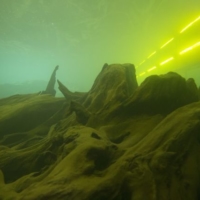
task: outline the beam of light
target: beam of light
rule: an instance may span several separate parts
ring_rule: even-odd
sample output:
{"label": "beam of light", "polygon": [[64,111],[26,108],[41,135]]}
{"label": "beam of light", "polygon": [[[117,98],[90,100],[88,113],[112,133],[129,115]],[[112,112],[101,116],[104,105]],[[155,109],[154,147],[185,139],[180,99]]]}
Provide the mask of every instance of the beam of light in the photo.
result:
{"label": "beam of light", "polygon": [[142,72],[144,73],[140,73],[139,76],[143,76],[146,72]]}
{"label": "beam of light", "polygon": [[192,47],[189,47],[180,52],[180,56],[181,55],[193,49]]}
{"label": "beam of light", "polygon": [[174,59],[175,58],[171,57],[166,60],[160,63],[160,65],[163,65]]}
{"label": "beam of light", "polygon": [[200,20],[200,15],[198,18],[193,21],[180,31],[180,33],[182,33],[196,22],[199,20]]}
{"label": "beam of light", "polygon": [[149,72],[157,68],[156,67],[156,66],[153,67],[147,70]]}
{"label": "beam of light", "polygon": [[181,55],[193,49],[198,46],[200,46],[200,42],[198,42],[192,46],[189,47],[185,49],[179,53]]}
{"label": "beam of light", "polygon": [[163,45],[162,45],[160,49],[161,49],[167,45],[172,41],[175,39],[173,38],[172,38],[168,41]]}
{"label": "beam of light", "polygon": [[157,51],[154,52],[148,56],[148,59],[153,56],[156,52]]}
{"label": "beam of light", "polygon": [[144,60],[138,65],[142,65],[146,60]]}

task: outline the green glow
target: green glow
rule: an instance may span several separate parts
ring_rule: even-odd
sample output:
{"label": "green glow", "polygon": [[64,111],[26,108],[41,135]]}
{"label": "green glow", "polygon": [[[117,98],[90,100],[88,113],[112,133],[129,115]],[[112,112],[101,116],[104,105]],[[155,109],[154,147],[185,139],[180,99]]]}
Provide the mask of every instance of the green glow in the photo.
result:
{"label": "green glow", "polygon": [[152,70],[156,69],[156,66],[153,67],[149,69],[148,68],[148,72],[152,71]]}
{"label": "green glow", "polygon": [[144,60],[138,65],[142,65],[146,60]]}
{"label": "green glow", "polygon": [[182,29],[180,33],[182,33],[196,22],[199,20],[200,20],[200,15],[198,18],[193,21],[184,28]]}
{"label": "green glow", "polygon": [[161,46],[161,49],[167,45],[173,40],[175,39],[173,38],[170,39],[170,40],[165,43],[165,44]]}
{"label": "green glow", "polygon": [[146,72],[142,72],[144,73],[140,73],[139,76],[143,76]]}
{"label": "green glow", "polygon": [[157,51],[154,52],[148,56],[148,59],[153,56],[156,52]]}
{"label": "green glow", "polygon": [[200,42],[198,42],[192,46],[189,47],[185,49],[179,53],[181,55],[193,49],[198,46],[200,46]]}
{"label": "green glow", "polygon": [[[56,78],[72,90],[82,92],[89,91],[93,84],[95,77],[99,73],[101,66],[106,62],[110,64],[119,63],[134,63],[138,79],[142,79],[151,74],[156,73],[165,73],[170,67],[177,72],[187,70],[193,72],[190,68],[195,68],[197,61],[199,64],[200,54],[200,46],[186,52],[181,55],[179,53],[189,47],[200,41],[200,0],[187,1],[183,0],[171,1],[163,0],[153,2],[163,2],[162,4],[156,3],[152,3],[153,1],[138,0],[121,1],[109,1],[103,0],[97,1],[37,0],[27,0],[15,1],[4,0],[0,1],[2,9],[1,14],[1,22],[0,53],[1,63],[0,84],[9,83],[22,82],[36,80],[48,81],[49,77],[48,75],[56,65],[61,65]],[[174,60],[160,67],[160,63],[173,56]],[[192,22],[195,23],[181,34],[180,31]],[[147,71],[154,66],[158,67],[151,72]],[[171,38],[175,38],[170,43],[166,44]],[[200,75],[198,78],[198,86],[200,86]],[[138,75],[143,72],[147,72],[142,76]],[[134,16],[137,11],[139,17]],[[194,73],[195,78],[198,73]]]}
{"label": "green glow", "polygon": [[174,59],[175,58],[171,57],[166,60],[160,63],[160,65],[163,65]]}

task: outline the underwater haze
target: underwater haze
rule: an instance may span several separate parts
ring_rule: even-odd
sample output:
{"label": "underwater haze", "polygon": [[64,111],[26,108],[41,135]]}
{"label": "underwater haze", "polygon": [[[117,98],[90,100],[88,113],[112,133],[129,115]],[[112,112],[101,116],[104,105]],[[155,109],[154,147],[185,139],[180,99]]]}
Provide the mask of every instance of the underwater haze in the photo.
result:
{"label": "underwater haze", "polygon": [[200,200],[200,52],[200,0],[0,0],[0,200],[167,200]]}
{"label": "underwater haze", "polygon": [[[0,87],[2,88],[0,92],[0,97],[24,92],[25,93],[37,92],[40,90],[44,90],[51,74],[56,65],[60,66],[56,77],[72,91],[88,91],[92,85],[95,78],[101,70],[104,63],[131,63],[135,64],[138,81],[140,83],[148,76],[152,74],[161,74],[170,71],[176,71],[186,78],[193,77],[199,87],[200,84],[199,72],[200,60],[200,1],[198,0],[84,0],[0,0]],[[17,89],[6,91],[7,85],[17,87],[18,84],[29,87],[23,90]]]}

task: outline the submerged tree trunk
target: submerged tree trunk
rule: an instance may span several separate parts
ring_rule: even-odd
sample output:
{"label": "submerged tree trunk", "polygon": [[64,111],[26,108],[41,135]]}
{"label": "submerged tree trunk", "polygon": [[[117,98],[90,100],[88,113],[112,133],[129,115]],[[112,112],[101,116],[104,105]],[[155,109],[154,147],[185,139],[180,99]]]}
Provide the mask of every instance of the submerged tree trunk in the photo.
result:
{"label": "submerged tree trunk", "polygon": [[[200,182],[200,154],[200,102],[197,96],[198,90],[193,81],[187,81],[176,73],[171,73],[161,76],[149,76],[138,88],[133,65],[109,65],[105,64],[90,90],[84,94],[72,93],[59,82],[60,89],[63,93],[66,99],[59,99],[46,95],[34,95],[30,96],[22,95],[0,100],[0,110],[2,114],[0,121],[0,132],[2,137],[0,141],[0,199],[27,200],[43,199],[54,200],[68,199],[73,200],[147,200],[199,200],[200,196],[199,188]],[[40,117],[46,112],[45,119],[39,123],[34,116],[28,130],[19,129],[29,122],[29,116],[40,111]],[[17,128],[9,128],[13,122],[17,115]],[[47,108],[54,108],[54,112],[47,112]],[[30,126],[35,123],[34,127]]]}

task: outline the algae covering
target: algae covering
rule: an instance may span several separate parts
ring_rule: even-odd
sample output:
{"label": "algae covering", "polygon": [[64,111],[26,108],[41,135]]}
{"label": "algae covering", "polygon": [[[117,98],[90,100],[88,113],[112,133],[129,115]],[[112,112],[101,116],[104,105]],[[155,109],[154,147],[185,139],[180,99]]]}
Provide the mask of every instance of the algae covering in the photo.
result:
{"label": "algae covering", "polygon": [[[103,199],[116,200],[141,200],[146,199],[153,200],[170,199],[175,200],[179,199],[196,200],[200,199],[199,188],[199,181],[200,117],[199,91],[195,84],[194,80],[186,80],[178,74],[172,72],[161,76],[150,76],[138,87],[133,64],[115,64],[111,65],[105,64],[90,90],[85,93],[73,93],[65,86],[59,82],[62,91],[65,98],[57,98],[47,94],[18,95],[0,100],[0,109],[1,113],[0,124],[0,196],[2,200],[66,199],[77,200],[99,200]],[[113,76],[112,83],[109,78]]]}

